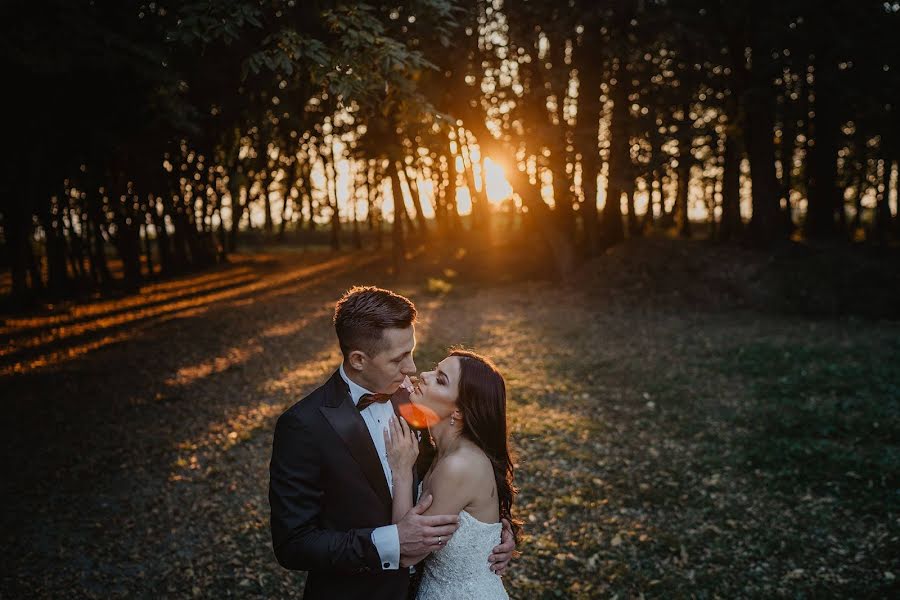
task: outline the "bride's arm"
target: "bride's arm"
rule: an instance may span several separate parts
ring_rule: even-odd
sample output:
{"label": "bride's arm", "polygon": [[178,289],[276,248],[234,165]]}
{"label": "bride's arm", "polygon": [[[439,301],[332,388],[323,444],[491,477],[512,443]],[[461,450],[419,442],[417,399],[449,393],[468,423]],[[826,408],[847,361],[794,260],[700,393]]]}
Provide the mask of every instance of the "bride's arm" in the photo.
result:
{"label": "bride's arm", "polygon": [[418,454],[418,442],[415,435],[401,416],[399,419],[392,418],[388,427],[384,431],[385,445],[392,474],[393,499],[392,510],[392,523],[398,523],[412,507],[412,496],[413,470]]}

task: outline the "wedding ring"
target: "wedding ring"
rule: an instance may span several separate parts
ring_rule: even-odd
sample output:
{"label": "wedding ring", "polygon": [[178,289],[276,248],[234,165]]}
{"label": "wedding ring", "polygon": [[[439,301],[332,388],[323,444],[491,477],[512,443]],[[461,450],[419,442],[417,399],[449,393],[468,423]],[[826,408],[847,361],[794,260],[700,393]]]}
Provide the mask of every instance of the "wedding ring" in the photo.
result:
{"label": "wedding ring", "polygon": [[438,545],[442,545],[443,543],[443,541],[442,536],[438,536]]}

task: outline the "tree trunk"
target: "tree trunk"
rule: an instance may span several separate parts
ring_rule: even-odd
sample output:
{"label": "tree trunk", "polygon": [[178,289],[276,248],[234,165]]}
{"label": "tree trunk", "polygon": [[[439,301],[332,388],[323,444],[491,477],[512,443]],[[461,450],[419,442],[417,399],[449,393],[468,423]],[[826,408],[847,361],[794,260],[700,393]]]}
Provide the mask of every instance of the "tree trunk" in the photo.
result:
{"label": "tree trunk", "polygon": [[833,239],[838,233],[835,221],[836,209],[843,201],[836,186],[837,170],[837,153],[840,129],[840,118],[836,101],[836,90],[833,82],[837,76],[834,61],[821,58],[817,55],[815,74],[815,115],[812,122],[815,145],[811,148],[808,163],[809,180],[808,203],[805,232],[810,239]]}
{"label": "tree trunk", "polygon": [[775,99],[774,89],[767,77],[765,67],[756,64],[768,59],[759,57],[765,56],[765,51],[760,50],[753,53],[755,63],[751,76],[753,81],[752,86],[744,95],[744,108],[746,112],[748,126],[744,128],[745,138],[751,170],[752,194],[752,215],[749,227],[751,237],[757,242],[768,243],[779,237],[782,229],[779,225],[779,217],[780,207],[778,182],[775,169],[774,127]]}
{"label": "tree trunk", "polygon": [[[470,193],[472,228],[482,230],[486,232],[490,232],[490,214],[484,181],[484,173],[481,173],[482,178],[480,190],[478,189],[473,166],[471,149],[467,142],[467,133],[465,129],[458,129],[457,139],[460,144],[459,151],[463,161],[464,170]],[[484,148],[480,148],[480,152],[484,152]]]}
{"label": "tree trunk", "polygon": [[781,135],[779,145],[779,159],[781,166],[780,194],[781,212],[781,218],[784,234],[789,236],[794,230],[791,201],[793,162],[796,142],[796,130],[794,118],[794,112],[791,108],[789,98],[786,94],[782,96]]}
{"label": "tree trunk", "polygon": [[726,135],[724,147],[722,184],[722,211],[719,228],[719,240],[728,241],[733,239],[741,234],[743,224],[740,213],[740,175],[741,157],[740,146],[736,131],[732,128]]}
{"label": "tree trunk", "polygon": [[20,307],[28,306],[33,299],[35,290],[28,287],[28,278],[31,230],[31,214],[24,199],[9,199],[3,210],[3,218],[4,239],[7,246],[11,269],[12,285],[11,295],[14,305]]}
{"label": "tree trunk", "polygon": [[392,187],[392,194],[394,206],[394,212],[392,228],[392,260],[395,274],[398,273],[405,259],[406,250],[403,229],[403,215],[406,213],[404,204],[397,162],[391,159],[389,168]]}
{"label": "tree trunk", "polygon": [[677,180],[675,212],[679,236],[683,238],[690,238],[692,234],[688,210],[688,199],[690,172],[691,170],[689,154],[686,157],[681,149],[676,170]]}
{"label": "tree trunk", "polygon": [[149,233],[149,225],[145,222],[140,225],[143,230],[144,253],[147,270],[147,277],[152,279],[155,275],[155,267],[152,255],[152,248]]}
{"label": "tree trunk", "polygon": [[855,173],[851,182],[853,189],[853,196],[854,215],[850,227],[850,233],[852,239],[856,234],[863,226],[862,221],[863,208],[862,201],[865,179],[865,157],[862,158],[860,166]]}
{"label": "tree trunk", "polygon": [[139,234],[135,234],[135,228],[139,226],[133,220],[128,224],[126,214],[128,199],[124,202],[119,198],[115,213],[116,233],[114,239],[115,245],[123,266],[123,284],[126,291],[132,293],[139,291],[142,278],[141,273],[139,241]]}
{"label": "tree trunk", "polygon": [[352,240],[354,248],[358,250],[362,248],[362,245],[359,227],[358,206],[359,202],[358,193],[359,189],[358,185],[360,175],[359,170],[354,168],[352,162],[350,173],[352,185],[349,198],[352,205],[351,216],[352,214]]}
{"label": "tree trunk", "polygon": [[263,200],[264,212],[264,230],[267,235],[271,235],[273,231],[272,207],[269,195],[269,187],[271,179],[267,163],[262,171],[261,184],[261,195]]}
{"label": "tree trunk", "polygon": [[228,238],[228,251],[234,252],[237,246],[239,235],[240,224],[243,216],[244,208],[241,199],[242,191],[244,187],[245,178],[242,171],[242,167],[238,166],[230,174],[227,186],[229,191],[231,215],[231,225]]}
{"label": "tree trunk", "polygon": [[420,191],[417,183],[416,175],[409,177],[409,171],[404,166],[403,173],[407,182],[416,212],[416,220],[418,233],[421,239],[426,239],[428,230],[427,225],[427,221],[424,214]]}
{"label": "tree trunk", "polygon": [[332,249],[336,251],[340,249],[340,216],[336,193],[334,152],[332,145],[331,161],[323,156],[326,176],[326,189],[329,206],[331,210],[330,221],[330,242]]}
{"label": "tree trunk", "polygon": [[102,198],[94,194],[90,194],[87,199],[89,219],[93,233],[93,238],[91,248],[91,260],[96,277],[97,282],[102,288],[106,288],[114,281],[108,267],[105,249],[105,240],[103,236],[103,224],[105,220],[103,213]]}
{"label": "tree trunk", "polygon": [[365,175],[366,179],[367,223],[367,229],[370,233],[374,231],[375,223],[375,202],[377,191],[375,184],[375,170],[373,161],[369,161],[366,168]]}
{"label": "tree trunk", "polygon": [[574,239],[575,231],[575,216],[573,208],[573,187],[572,182],[567,172],[566,131],[565,124],[559,123],[552,134],[550,164],[551,162],[553,196],[557,221],[562,233]]}
{"label": "tree trunk", "polygon": [[52,198],[48,198],[36,201],[38,219],[44,232],[47,264],[47,290],[53,296],[58,298],[65,296],[68,291],[68,283],[65,241],[61,229],[61,224],[53,213]]}
{"label": "tree trunk", "polygon": [[600,243],[602,247],[607,248],[619,243],[624,239],[624,233],[621,209],[621,198],[631,174],[630,139],[628,120],[628,103],[629,85],[625,71],[620,69],[618,81],[611,88],[610,95],[613,102],[611,121],[609,128],[609,157],[606,201],[603,208],[600,221]]}
{"label": "tree trunk", "polygon": [[650,231],[654,226],[655,222],[655,207],[656,201],[654,200],[655,190],[658,185],[658,173],[654,170],[649,176],[647,182],[647,192],[648,196],[647,209],[642,220],[640,227],[641,231],[644,232]]}
{"label": "tree trunk", "polygon": [[892,217],[889,204],[891,176],[891,162],[885,153],[879,163],[881,169],[880,173],[881,183],[878,187],[875,223],[875,227],[876,239],[881,243],[886,243],[889,236]]}
{"label": "tree trunk", "polygon": [[600,172],[600,157],[598,145],[598,134],[601,105],[599,98],[599,92],[595,91],[584,97],[584,115],[580,117],[578,121],[577,138],[578,150],[581,155],[583,197],[581,211],[585,243],[585,250],[588,257],[595,256],[599,253],[598,234],[598,209],[597,205],[598,179]]}
{"label": "tree trunk", "polygon": [[156,195],[151,195],[149,202],[149,211],[152,222],[153,222],[158,254],[162,276],[170,276],[173,272],[173,268],[169,236],[166,226],[164,214],[160,214],[158,203],[162,204],[161,199],[157,199]]}

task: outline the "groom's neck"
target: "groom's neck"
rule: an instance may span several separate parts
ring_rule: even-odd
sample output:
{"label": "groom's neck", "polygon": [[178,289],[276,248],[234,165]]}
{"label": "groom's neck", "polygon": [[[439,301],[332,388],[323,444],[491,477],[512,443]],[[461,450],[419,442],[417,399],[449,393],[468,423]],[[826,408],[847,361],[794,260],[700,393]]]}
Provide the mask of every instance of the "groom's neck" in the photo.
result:
{"label": "groom's neck", "polygon": [[373,390],[370,383],[357,371],[350,366],[347,362],[343,362],[343,367],[345,375],[355,384],[371,392],[376,392],[379,390]]}

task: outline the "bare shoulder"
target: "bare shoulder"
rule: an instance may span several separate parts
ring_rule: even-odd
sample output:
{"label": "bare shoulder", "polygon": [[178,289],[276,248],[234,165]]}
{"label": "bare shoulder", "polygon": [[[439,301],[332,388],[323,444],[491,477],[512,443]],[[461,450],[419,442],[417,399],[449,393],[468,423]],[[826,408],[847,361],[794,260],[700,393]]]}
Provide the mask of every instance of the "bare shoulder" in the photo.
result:
{"label": "bare shoulder", "polygon": [[426,514],[456,514],[465,509],[475,517],[486,521],[496,516],[483,507],[496,504],[493,471],[489,458],[477,446],[465,444],[437,461],[428,482],[428,487],[434,494],[434,502]]}
{"label": "bare shoulder", "polygon": [[490,460],[482,450],[473,444],[463,446],[439,461],[435,468],[435,474],[440,476],[445,481],[451,481],[461,484],[474,484],[486,477],[493,478],[493,470]]}

